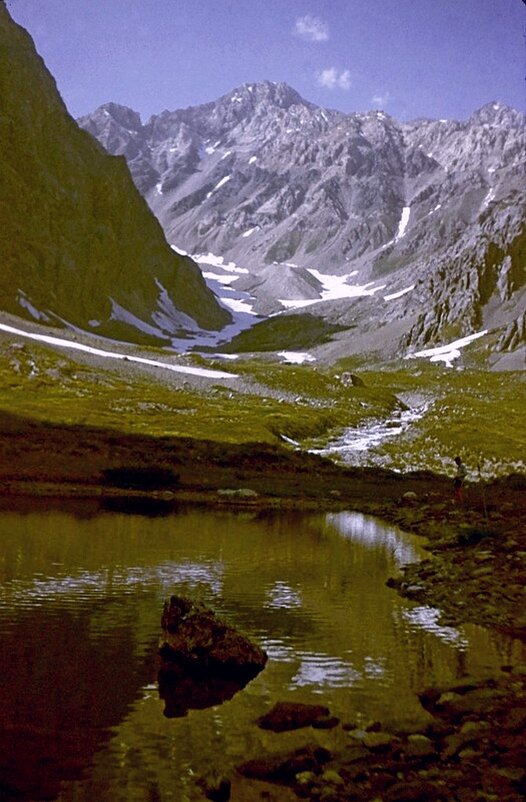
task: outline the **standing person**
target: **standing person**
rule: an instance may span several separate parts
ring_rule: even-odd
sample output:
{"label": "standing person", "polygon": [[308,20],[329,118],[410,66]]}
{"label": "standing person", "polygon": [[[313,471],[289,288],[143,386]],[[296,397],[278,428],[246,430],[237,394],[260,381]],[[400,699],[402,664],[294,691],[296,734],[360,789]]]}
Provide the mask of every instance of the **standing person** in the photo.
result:
{"label": "standing person", "polygon": [[457,464],[457,468],[454,480],[454,498],[456,503],[463,503],[463,487],[464,481],[467,475],[467,469],[460,456],[456,456],[453,461]]}

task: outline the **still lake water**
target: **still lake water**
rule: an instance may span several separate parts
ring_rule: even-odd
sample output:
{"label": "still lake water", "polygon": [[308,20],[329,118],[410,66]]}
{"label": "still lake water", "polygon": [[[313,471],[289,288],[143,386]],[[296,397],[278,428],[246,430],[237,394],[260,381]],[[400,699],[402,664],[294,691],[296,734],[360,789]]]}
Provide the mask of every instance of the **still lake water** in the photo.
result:
{"label": "still lake water", "polygon": [[[438,626],[434,610],[403,600],[384,584],[404,564],[425,555],[417,538],[357,513],[302,514],[297,512],[203,511],[195,507],[156,517],[100,509],[93,503],[68,508],[0,512],[0,801],[57,799],[61,802],[180,802],[203,799],[195,779],[212,767],[228,770],[246,758],[315,741],[330,747],[342,746],[348,736],[339,728],[333,731],[304,730],[276,735],[259,729],[253,722],[279,699],[323,703],[344,721],[363,725],[373,720],[411,724],[427,720],[415,697],[419,688],[522,659],[520,644],[473,626],[456,629]],[[183,718],[167,718],[158,692],[156,655],[163,601],[173,592],[199,597],[269,651],[269,662],[261,674],[228,702],[205,710],[192,710]],[[259,799],[259,792],[241,780],[233,788],[232,801]],[[282,799],[277,788],[269,798]]]}

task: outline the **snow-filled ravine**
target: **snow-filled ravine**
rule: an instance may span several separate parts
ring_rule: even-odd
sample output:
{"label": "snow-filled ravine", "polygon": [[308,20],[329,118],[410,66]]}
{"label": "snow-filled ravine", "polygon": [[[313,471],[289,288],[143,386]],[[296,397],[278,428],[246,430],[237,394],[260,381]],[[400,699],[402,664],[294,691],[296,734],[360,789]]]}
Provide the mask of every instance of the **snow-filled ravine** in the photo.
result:
{"label": "snow-filled ravine", "polygon": [[200,368],[131,355],[104,349],[92,347],[81,343],[53,336],[30,332],[0,323],[0,330],[19,337],[26,338],[62,348],[80,351],[100,357],[115,360],[122,360],[164,369],[169,371],[197,376],[202,378],[219,379],[236,379],[237,374],[216,370]]}

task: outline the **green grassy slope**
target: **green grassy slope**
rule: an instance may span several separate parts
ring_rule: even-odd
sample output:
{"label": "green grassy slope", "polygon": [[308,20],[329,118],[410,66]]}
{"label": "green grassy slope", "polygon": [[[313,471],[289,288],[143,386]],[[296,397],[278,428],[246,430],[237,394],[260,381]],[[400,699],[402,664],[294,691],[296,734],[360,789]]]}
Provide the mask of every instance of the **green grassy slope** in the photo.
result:
{"label": "green grassy slope", "polygon": [[[121,364],[102,369],[78,362],[40,343],[10,343],[6,337],[0,341],[0,410],[55,424],[85,424],[130,433],[181,437],[225,443],[279,443],[284,436],[299,441],[302,446],[322,445],[348,427],[363,429],[372,421],[387,420],[402,409],[399,396],[412,407],[428,404],[421,418],[402,434],[395,430],[393,437],[371,451],[371,463],[401,469],[426,469],[452,473],[452,458],[460,452],[473,474],[479,461],[484,472],[492,474],[519,471],[526,452],[526,412],[522,403],[526,378],[520,374],[494,374],[476,370],[456,371],[426,364],[405,363],[396,369],[362,367],[358,372],[366,386],[345,386],[338,367],[317,368],[309,365],[286,365],[255,359],[235,362],[235,371],[242,379],[243,387],[228,382],[193,385],[189,382],[175,381],[167,375],[151,375]],[[195,358],[193,364],[224,368],[224,364]],[[339,367],[353,368],[349,361]]]}
{"label": "green grassy slope", "polygon": [[[220,328],[231,318],[207,288],[199,270],[189,259],[176,255],[165,241],[162,229],[135,188],[123,157],[109,157],[90,135],[79,129],[62,102],[54,81],[36,52],[30,36],[10,19],[4,3],[0,2],[0,241],[2,268],[0,272],[0,308],[19,315],[30,314],[18,303],[21,290],[36,309],[47,310],[87,330],[91,321],[101,321],[96,332],[122,337],[124,327],[111,320],[111,298],[148,323],[161,291],[159,283],[167,290],[177,308],[195,318],[203,327]],[[137,339],[138,331],[127,326],[126,338]]]}

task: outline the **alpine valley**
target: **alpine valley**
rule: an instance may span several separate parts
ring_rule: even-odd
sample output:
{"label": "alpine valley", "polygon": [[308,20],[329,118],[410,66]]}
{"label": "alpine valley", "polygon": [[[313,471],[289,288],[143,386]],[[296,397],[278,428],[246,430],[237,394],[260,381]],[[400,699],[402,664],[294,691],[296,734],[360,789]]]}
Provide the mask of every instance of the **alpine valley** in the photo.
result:
{"label": "alpine valley", "polygon": [[[382,110],[349,114],[316,107],[284,83],[248,83],[212,103],[155,115],[146,123],[131,109],[110,102],[77,122],[71,117],[31,39],[0,0],[0,711],[0,799],[4,802],[67,802],[321,800],[336,802],[521,802],[525,797],[526,650],[525,566],[526,142],[525,116],[495,100],[466,120],[396,121]],[[105,26],[106,5],[121,27],[123,8],[142,23],[151,6],[209,7],[212,3],[78,3],[73,7]],[[163,647],[158,644],[162,599],[172,598],[162,617]],[[85,33],[90,58],[100,52]],[[428,558],[413,535],[424,535]]]}
{"label": "alpine valley", "polygon": [[[222,284],[224,301],[236,309],[235,300],[248,293],[251,310],[263,316],[304,313],[305,328],[313,328],[313,316],[335,326],[330,342],[316,352],[326,361],[349,354],[378,354],[387,359],[485,332],[483,349],[487,364],[515,368],[524,366],[526,327],[526,119],[521,113],[498,102],[489,103],[465,121],[419,119],[403,124],[381,111],[347,114],[314,106],[285,83],[246,84],[209,104],[154,115],[145,125],[136,112],[112,102],[78,121],[111,153],[125,156],[135,183],[164,228],[169,243],[195,257],[208,277]],[[276,318],[272,317],[221,350],[259,350]]]}
{"label": "alpine valley", "polygon": [[[457,451],[489,477],[524,469],[523,410],[519,400],[525,377],[525,117],[495,100],[464,121],[424,120],[401,123],[381,111],[347,114],[314,106],[284,83],[246,84],[215,102],[153,116],[145,125],[134,110],[109,102],[78,122],[71,118],[28,33],[14,22],[0,1],[0,245],[0,449],[2,477],[32,482],[75,478],[84,486],[100,482],[101,470],[127,462],[165,467],[158,438],[173,437],[195,484],[209,486],[218,468],[190,456],[198,446],[232,467],[239,462],[231,447],[247,449],[257,474],[269,456],[255,457],[254,443],[287,460],[294,449],[313,450],[348,464],[386,469],[448,471]],[[281,481],[279,492],[327,498],[326,486],[297,475],[293,464],[293,491]],[[109,446],[99,427],[130,437],[129,453]],[[34,439],[35,454],[21,435],[34,421],[51,428]],[[70,445],[54,443],[57,426]],[[152,437],[151,444],[135,443],[134,436]],[[266,488],[278,493],[270,470]]]}

